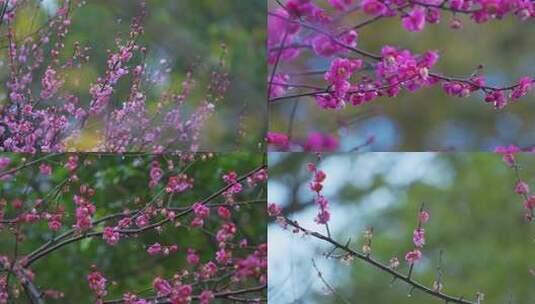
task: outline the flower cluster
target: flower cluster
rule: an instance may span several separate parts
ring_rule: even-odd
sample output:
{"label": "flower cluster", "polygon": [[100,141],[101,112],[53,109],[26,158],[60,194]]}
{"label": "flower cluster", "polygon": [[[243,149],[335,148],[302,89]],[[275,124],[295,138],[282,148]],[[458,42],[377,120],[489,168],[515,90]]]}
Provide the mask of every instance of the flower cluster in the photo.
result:
{"label": "flower cluster", "polygon": [[509,167],[513,169],[516,177],[516,181],[514,187],[514,192],[521,197],[523,201],[524,213],[524,218],[528,221],[533,221],[535,218],[535,195],[531,195],[529,184],[521,178],[520,167],[516,159],[515,154],[523,151],[519,147],[513,146],[507,147],[498,147],[495,151],[503,155],[503,160],[507,165]]}
{"label": "flower cluster", "polygon": [[314,151],[320,151],[325,152],[334,151],[339,148],[339,139],[335,136],[330,134],[326,134],[319,132],[311,132],[306,139],[301,141],[295,140],[290,141],[289,137],[287,134],[275,132],[268,132],[266,139],[266,141],[271,148],[275,148],[277,150],[285,150]]}
{"label": "flower cluster", "polygon": [[92,220],[92,216],[96,213],[96,208],[94,204],[87,198],[80,196],[86,194],[90,197],[94,194],[94,190],[88,191],[84,190],[87,188],[82,186],[81,193],[81,195],[74,195],[73,199],[76,206],[76,222],[74,226],[81,231],[90,229],[93,225]]}
{"label": "flower cluster", "polygon": [[326,176],[325,172],[317,168],[313,163],[310,163],[306,166],[309,172],[313,173],[313,180],[310,184],[310,188],[316,195],[314,199],[315,203],[318,205],[319,209],[318,213],[315,219],[316,222],[320,224],[326,224],[330,221],[329,203],[327,199],[321,193]]}
{"label": "flower cluster", "polygon": [[[144,33],[144,18],[147,13],[145,8],[140,9],[140,15],[132,18],[129,32],[118,34],[113,48],[108,51],[105,66],[85,91],[80,91],[80,85],[77,81],[73,86],[69,75],[83,71],[100,59],[90,56],[91,47],[71,39],[71,26],[78,20],[72,20],[75,11],[91,4],[85,0],[76,5],[67,0],[35,33],[23,38],[16,37],[18,20],[24,20],[27,9],[33,9],[32,4],[25,1],[9,1],[11,4],[4,17],[9,24],[2,24],[2,42],[6,41],[5,53],[6,65],[2,72],[6,95],[0,106],[0,151],[35,153],[40,152],[57,152],[82,149],[91,151],[118,152],[143,151],[159,153],[166,151],[198,151],[202,131],[224,97],[229,85],[229,77],[225,63],[226,46],[220,63],[216,66],[205,89],[206,95],[202,102],[188,102],[194,83],[192,71],[187,71],[187,77],[180,90],[161,88],[167,85],[172,70],[166,59],[161,59],[161,66],[149,67],[149,48],[141,44]],[[85,141],[88,134],[93,135],[95,141],[89,147]],[[0,3],[0,13],[4,5]]]}
{"label": "flower cluster", "polygon": [[238,175],[233,171],[226,173],[222,177],[223,181],[229,186],[228,190],[225,191],[223,195],[224,195],[227,203],[231,205],[235,202],[235,195],[243,191],[244,189],[241,183],[238,183]]}
{"label": "flower cluster", "polygon": [[108,292],[107,291],[107,279],[100,272],[96,271],[94,265],[93,267],[93,271],[87,275],[87,280],[89,284],[90,289],[94,292],[98,299],[100,299],[106,296]]}
{"label": "flower cluster", "polygon": [[[184,153],[178,155],[132,155],[122,159],[112,156],[93,154],[51,154],[44,157],[29,158],[15,154],[0,157],[2,181],[0,185],[0,232],[14,235],[21,243],[21,248],[32,248],[33,252],[21,252],[12,260],[5,258],[13,251],[7,243],[0,245],[0,269],[13,269],[13,276],[8,287],[4,276],[0,275],[0,302],[12,302],[14,294],[6,292],[22,284],[32,284],[34,275],[30,267],[49,255],[62,254],[59,249],[88,239],[103,252],[110,246],[119,247],[131,242],[138,242],[140,250],[141,258],[163,260],[175,266],[153,275],[149,274],[148,286],[153,279],[153,295],[144,290],[136,292],[111,290],[118,287],[103,270],[105,264],[93,267],[85,275],[89,289],[96,296],[95,304],[117,301],[134,304],[152,304],[155,296],[162,297],[162,301],[179,304],[198,303],[212,304],[216,298],[231,298],[235,294],[248,301],[263,297],[267,282],[267,244],[256,236],[243,232],[242,221],[249,222],[249,216],[262,216],[266,210],[253,205],[265,206],[262,196],[267,178],[266,166],[225,171],[220,182],[222,169],[213,166],[212,154]],[[113,160],[120,168],[129,167],[137,178],[145,178],[138,185],[148,185],[142,189],[132,189],[124,198],[119,194],[110,195],[110,190],[125,189],[117,182],[111,187],[101,179],[106,173]],[[40,290],[41,286],[31,285],[36,294],[28,294],[29,301],[38,302],[35,297],[50,299],[70,296],[68,291]],[[208,184],[202,191],[193,183],[194,177],[201,176],[204,181],[209,176],[216,182],[214,191],[207,194]],[[42,193],[37,189],[28,196],[25,186],[34,182],[34,177],[47,186]],[[185,195],[175,195],[186,190],[201,192]],[[122,299],[111,299],[111,294],[122,293]],[[44,237],[40,233],[44,228],[48,239],[38,246]],[[180,241],[169,240],[179,231]],[[25,247],[22,243],[31,242],[37,246]],[[200,199],[190,201],[190,196],[200,196]],[[202,169],[203,163],[210,164],[208,169]],[[244,290],[244,286],[251,286],[251,291]],[[223,293],[218,286],[226,285]],[[237,175],[244,169],[244,176]],[[180,237],[188,232],[191,236]],[[106,204],[101,203],[104,196]]]}
{"label": "flower cluster", "polygon": [[[466,77],[447,76],[435,69],[440,53],[434,49],[420,54],[393,46],[383,45],[378,54],[359,47],[360,30],[384,18],[400,18],[401,27],[410,32],[420,32],[429,24],[440,23],[442,11],[455,12],[451,24],[454,29],[463,26],[457,15],[466,14],[479,24],[494,19],[501,19],[508,15],[515,15],[524,20],[535,17],[534,3],[529,0],[455,0],[444,3],[440,1],[405,1],[386,2],[377,0],[347,1],[336,1],[286,0],[268,13],[268,62],[272,67],[268,78],[269,100],[270,105],[292,100],[310,98],[322,109],[340,111],[348,105],[361,106],[382,97],[396,97],[404,90],[411,93],[425,87],[440,87],[447,95],[462,98],[472,95],[483,96],[484,101],[499,109],[517,101],[535,88],[535,80],[530,76],[522,76],[516,83],[506,86],[493,86],[479,70]],[[292,143],[292,134],[268,133],[267,141],[274,150],[299,150],[300,146]],[[372,17],[356,24],[347,24],[349,15],[359,11]],[[303,61],[318,62],[328,67],[325,72],[320,69],[303,70]],[[292,132],[295,118],[300,116],[293,113],[288,128]],[[319,151],[324,151],[321,146],[315,148]],[[338,122],[342,129],[343,123]]]}
{"label": "flower cluster", "polygon": [[167,184],[166,191],[170,193],[180,193],[192,188],[194,183],[194,180],[186,175],[187,174],[178,174],[180,175],[172,176],[170,177]]}
{"label": "flower cluster", "polygon": [[414,230],[413,235],[413,241],[415,248],[411,251],[410,251],[405,255],[405,259],[408,264],[412,266],[422,258],[422,254],[420,250],[425,244],[425,231],[422,225],[428,222],[429,218],[429,213],[422,209],[418,215],[418,227]]}

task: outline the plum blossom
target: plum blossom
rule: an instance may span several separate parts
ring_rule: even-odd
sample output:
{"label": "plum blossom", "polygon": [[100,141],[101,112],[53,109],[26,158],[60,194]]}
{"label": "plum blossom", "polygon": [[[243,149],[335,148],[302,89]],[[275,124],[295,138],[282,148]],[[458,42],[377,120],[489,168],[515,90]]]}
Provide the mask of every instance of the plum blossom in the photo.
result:
{"label": "plum blossom", "polygon": [[418,249],[414,249],[406,254],[405,257],[406,262],[410,265],[412,265],[419,261],[422,257],[422,254],[420,250]]}
{"label": "plum blossom", "polygon": [[101,298],[106,296],[108,292],[106,287],[107,281],[105,277],[99,272],[94,270],[94,271],[89,274],[88,273],[87,280],[88,280],[90,289],[95,293],[98,298]]}
{"label": "plum blossom", "polygon": [[414,230],[413,237],[413,242],[415,246],[421,248],[425,243],[425,233],[424,228],[416,228],[418,229]]}
{"label": "plum blossom", "polygon": [[147,250],[148,254],[152,256],[159,254],[162,250],[162,246],[158,243],[154,243],[154,244],[150,246]]}
{"label": "plum blossom", "polygon": [[418,6],[408,13],[408,15],[402,18],[402,23],[404,28],[409,31],[413,32],[417,32],[422,31],[425,25],[426,18],[425,9]]}
{"label": "plum blossom", "polygon": [[105,227],[103,233],[103,239],[111,246],[115,246],[119,241],[120,237],[120,233],[113,227]]}

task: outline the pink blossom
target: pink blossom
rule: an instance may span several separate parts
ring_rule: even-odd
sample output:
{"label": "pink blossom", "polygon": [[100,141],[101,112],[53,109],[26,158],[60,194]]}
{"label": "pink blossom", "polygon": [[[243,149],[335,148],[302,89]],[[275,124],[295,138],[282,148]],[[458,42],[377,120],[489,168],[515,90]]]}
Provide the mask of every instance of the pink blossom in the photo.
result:
{"label": "pink blossom", "polygon": [[495,108],[499,109],[503,109],[507,104],[507,101],[505,96],[503,92],[501,91],[491,91],[485,94],[485,102],[493,104]]}
{"label": "pink blossom", "polygon": [[427,223],[430,217],[429,213],[427,211],[423,210],[418,214],[418,220],[420,224],[424,224]]}
{"label": "pink blossom", "polygon": [[287,135],[282,133],[270,132],[268,132],[266,139],[267,143],[273,145],[280,146],[278,147],[284,148],[288,147],[289,143],[289,139]]}
{"label": "pink blossom", "polygon": [[201,304],[210,304],[214,299],[214,293],[209,290],[204,290],[200,295],[199,299],[200,303]]}
{"label": "pink blossom", "polygon": [[160,244],[158,243],[154,243],[154,244],[150,246],[147,250],[148,254],[152,256],[156,255],[162,252],[162,248]]}
{"label": "pink blossom", "polygon": [[226,222],[221,225],[221,228],[217,231],[216,236],[216,240],[221,243],[224,243],[229,241],[233,239],[237,231],[236,225],[234,223],[230,222]]}
{"label": "pink blossom", "polygon": [[312,46],[313,50],[317,55],[321,56],[328,57],[332,56],[338,52],[339,50],[338,44],[331,38],[325,35],[318,35],[312,39]]}
{"label": "pink blossom", "polygon": [[315,221],[319,224],[327,224],[330,219],[330,212],[327,210],[321,210],[317,215],[315,219]]}
{"label": "pink blossom", "polygon": [[268,215],[273,217],[278,216],[280,215],[281,211],[281,209],[277,204],[273,203],[269,203],[268,206]]}
{"label": "pink blossom", "polygon": [[304,17],[317,15],[317,14],[322,10],[309,0],[289,0],[286,4],[286,8],[291,15],[297,17]]}
{"label": "pink blossom", "polygon": [[423,30],[425,25],[425,9],[422,8],[418,6],[413,9],[408,14],[408,15],[402,18],[402,23],[404,28],[409,31],[414,32],[419,32]]}
{"label": "pink blossom", "polygon": [[3,156],[4,157],[0,157],[0,169],[4,169],[5,168],[11,163],[11,159],[9,157]]}
{"label": "pink blossom", "polygon": [[142,213],[144,214],[139,215],[135,220],[136,225],[140,228],[143,228],[149,225],[150,219],[150,218],[148,214]]}
{"label": "pink blossom", "polygon": [[178,193],[183,192],[193,187],[193,179],[189,178],[186,174],[180,174],[176,176],[171,176],[168,181],[168,183],[166,189],[167,192],[173,192]]}
{"label": "pink blossom", "polygon": [[101,298],[107,295],[106,284],[107,281],[105,277],[101,273],[97,271],[92,271],[87,277],[87,281],[88,279],[90,289],[96,294],[98,298]]}
{"label": "pink blossom", "polygon": [[57,78],[57,72],[53,69],[50,67],[48,67],[43,78],[41,83],[42,85],[42,90],[40,96],[44,99],[48,99],[52,97],[56,93],[63,83],[63,81]]}
{"label": "pink blossom", "polygon": [[187,257],[187,261],[190,265],[194,265],[198,264],[200,260],[199,256],[196,252],[196,251],[192,249],[188,249]]}
{"label": "pink blossom", "polygon": [[217,272],[217,267],[215,263],[211,261],[207,262],[202,268],[202,275],[205,279],[213,277]]}
{"label": "pink blossom", "polygon": [[531,210],[535,209],[535,196],[531,196],[526,200],[524,202],[524,208],[527,210]]}
{"label": "pink blossom", "polygon": [[[353,59],[337,58],[332,61],[329,70],[325,73],[324,78],[329,83],[333,85],[342,87],[352,75],[355,72],[359,70],[362,66],[363,62],[359,59]],[[340,96],[344,96],[345,92],[336,95]]]}
{"label": "pink blossom", "polygon": [[382,2],[375,0],[363,0],[361,3],[363,10],[366,14],[374,16],[383,15],[387,12],[387,8]]}
{"label": "pink blossom", "polygon": [[117,231],[112,227],[105,227],[103,233],[103,238],[110,246],[114,246],[115,245],[119,242],[120,236],[119,232]]}
{"label": "pink blossom", "polygon": [[230,210],[222,206],[221,205],[218,209],[218,214],[221,218],[226,220],[230,218],[232,214]]}
{"label": "pink blossom", "polygon": [[414,230],[413,235],[413,243],[414,243],[416,247],[423,247],[424,244],[425,246],[425,232],[423,228],[418,228]]}
{"label": "pink blossom", "polygon": [[42,164],[39,166],[40,172],[42,175],[46,176],[50,175],[52,171],[52,167],[50,165],[44,164]]}
{"label": "pink blossom", "polygon": [[521,148],[517,146],[513,145],[508,145],[510,146],[499,146],[495,148],[495,152],[497,153],[506,154],[512,154],[522,152]]}
{"label": "pink blossom", "polygon": [[517,87],[514,88],[511,94],[511,100],[515,100],[525,95],[533,88],[534,84],[534,80],[530,77],[525,76],[527,77],[522,77],[519,81]]}
{"label": "pink blossom", "polygon": [[285,74],[278,74],[274,75],[273,80],[271,85],[270,94],[269,98],[276,98],[284,95],[286,92],[288,88],[288,82],[290,78],[289,75]]}
{"label": "pink blossom", "polygon": [[[315,99],[318,106],[324,109],[332,109],[339,110],[344,108],[346,103],[344,99],[336,96],[333,94],[320,94],[315,96]],[[342,94],[342,92],[346,91],[346,93],[349,89],[349,82],[347,82],[347,87],[342,88],[338,85],[338,93]]]}
{"label": "pink blossom", "polygon": [[62,223],[61,225],[61,221],[57,220],[51,220],[48,222],[48,226],[50,230],[55,232],[60,230]]}
{"label": "pink blossom", "polygon": [[529,186],[526,182],[520,181],[516,184],[515,188],[515,192],[521,195],[530,193],[529,192]]}
{"label": "pink blossom", "polygon": [[216,252],[216,261],[220,264],[222,265],[226,265],[230,263],[231,256],[230,252],[227,251],[223,248],[222,248]]}
{"label": "pink blossom", "polygon": [[65,165],[65,166],[68,170],[72,172],[76,170],[78,167],[78,156],[76,155],[70,155],[66,164]]}
{"label": "pink blossom", "polygon": [[172,290],[171,284],[166,280],[159,277],[156,277],[153,281],[153,287],[156,291],[159,297],[160,296],[166,296],[170,294]]}
{"label": "pink blossom", "polygon": [[159,162],[155,161],[152,164],[150,172],[150,179],[149,186],[152,187],[156,186],[159,182],[163,176],[163,171],[160,166]]}
{"label": "pink blossom", "polygon": [[191,301],[191,297],[193,290],[192,286],[188,284],[183,284],[185,285],[180,285],[174,288],[171,295],[170,296],[170,302],[173,303],[180,304],[185,303],[183,304],[190,303]]}
{"label": "pink blossom", "polygon": [[74,197],[74,201],[77,207],[75,211],[76,218],[76,222],[75,227],[80,230],[86,230],[91,228],[93,224],[92,223],[92,217],[96,211],[96,207],[88,200],[80,196],[76,195]]}
{"label": "pink blossom", "polygon": [[237,174],[235,171],[231,171],[226,174],[223,175],[222,178],[225,183],[230,184],[237,182],[238,175]]}
{"label": "pink blossom", "polygon": [[417,32],[422,31],[425,25],[426,18],[425,9],[422,8],[418,6],[413,9],[408,14],[408,15],[402,18],[402,24],[405,29],[412,32]]}
{"label": "pink blossom", "polygon": [[306,143],[304,147],[306,151],[333,151],[337,149],[339,145],[338,139],[334,136],[329,134],[325,134],[317,132],[310,133]]}
{"label": "pink blossom", "polygon": [[417,262],[422,258],[422,254],[420,250],[416,249],[413,249],[415,250],[409,252],[405,255],[405,259],[409,265],[412,265]]}
{"label": "pink blossom", "polygon": [[210,209],[203,204],[203,203],[198,202],[193,204],[192,209],[197,217],[204,219],[208,218],[209,217]]}

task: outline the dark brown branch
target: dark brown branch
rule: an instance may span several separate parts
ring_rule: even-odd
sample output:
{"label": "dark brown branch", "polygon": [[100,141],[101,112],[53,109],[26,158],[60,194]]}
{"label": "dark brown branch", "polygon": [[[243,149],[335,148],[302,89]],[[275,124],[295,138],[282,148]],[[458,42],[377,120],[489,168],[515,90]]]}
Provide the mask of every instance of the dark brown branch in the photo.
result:
{"label": "dark brown branch", "polygon": [[[60,248],[69,244],[91,237],[98,237],[103,235],[103,232],[89,232],[60,242],[50,247],[35,251],[28,256],[25,265],[27,267],[39,259]],[[199,202],[202,204],[206,204],[219,196],[236,184],[240,183],[266,167],[266,165],[262,165],[237,179],[235,183],[231,183],[220,189],[206,198]],[[129,235],[141,233],[164,225],[172,221],[167,218],[141,228],[133,229],[124,229],[118,230],[119,233]],[[191,206],[175,216],[179,217],[184,216],[194,211]]]}
{"label": "dark brown branch", "polygon": [[[252,293],[261,292],[267,288],[266,284],[262,285],[249,288],[214,293],[215,298],[225,299],[229,299],[234,296],[247,294]],[[124,300],[120,299],[110,300],[102,302],[105,304],[117,304],[124,303]],[[170,304],[171,302],[165,297],[160,297],[156,299],[158,299],[158,303],[164,304]],[[191,297],[193,300],[197,300],[201,297],[199,295],[195,295]],[[250,299],[252,300],[242,299],[245,301],[256,302],[256,300]]]}
{"label": "dark brown branch", "polygon": [[476,304],[476,302],[466,300],[462,297],[456,297],[445,294],[440,291],[436,291],[414,280],[407,275],[405,275],[376,260],[370,256],[348,247],[348,245],[344,245],[327,236],[317,232],[307,230],[301,226],[295,221],[285,218],[287,223],[305,234],[327,242],[350,255],[364,261],[385,272],[391,275],[395,278],[405,282],[410,285],[413,289],[417,289],[434,297],[443,300],[447,302],[463,304]]}

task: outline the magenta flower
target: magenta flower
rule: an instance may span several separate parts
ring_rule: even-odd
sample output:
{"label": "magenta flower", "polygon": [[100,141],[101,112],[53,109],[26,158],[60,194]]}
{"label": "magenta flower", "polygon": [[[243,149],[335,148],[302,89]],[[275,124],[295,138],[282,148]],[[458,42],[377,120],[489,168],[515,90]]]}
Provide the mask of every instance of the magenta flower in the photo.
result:
{"label": "magenta flower", "polygon": [[153,281],[153,287],[156,291],[159,297],[160,296],[166,296],[170,294],[172,290],[171,284],[166,280],[159,277],[156,277]]}
{"label": "magenta flower", "polygon": [[199,202],[193,204],[192,209],[197,217],[202,218],[200,219],[205,219],[209,217],[210,209],[203,204]]}
{"label": "magenta flower", "polygon": [[325,134],[317,132],[310,133],[306,143],[304,147],[306,151],[333,151],[337,149],[339,145],[338,139],[334,136],[329,134]]}
{"label": "magenta flower", "polygon": [[273,77],[273,81],[271,85],[270,93],[269,98],[274,98],[282,96],[286,93],[287,89],[289,88],[287,84],[288,84],[290,78],[289,75],[285,74],[277,74]]}
{"label": "magenta flower", "polygon": [[520,181],[516,184],[515,188],[515,192],[521,195],[530,193],[529,192],[529,186],[526,182]]}
{"label": "magenta flower", "polygon": [[199,256],[194,249],[188,249],[187,258],[186,256],[187,261],[190,265],[194,265],[198,264],[200,260]]}
{"label": "magenta flower", "polygon": [[272,132],[268,132],[266,139],[267,143],[269,144],[278,146],[284,148],[288,147],[289,143],[289,139],[287,135],[282,133]]}
{"label": "magenta flower", "polygon": [[119,242],[120,236],[119,232],[117,231],[112,227],[105,227],[103,233],[103,238],[110,246],[114,246],[115,245]]}
{"label": "magenta flower", "polygon": [[418,249],[414,249],[414,250],[409,252],[405,255],[405,259],[409,265],[412,265],[417,262],[422,258],[422,254],[420,250]]}
{"label": "magenta flower", "polygon": [[193,179],[184,174],[178,174],[180,175],[170,177],[167,184],[166,191],[170,193],[171,192],[178,193],[183,192],[193,187]]}
{"label": "magenta flower", "polygon": [[214,295],[212,291],[208,290],[205,290],[200,294],[199,299],[200,304],[210,304],[214,299]]}
{"label": "magenta flower", "polygon": [[217,211],[218,211],[218,215],[223,219],[227,220],[230,219],[230,218],[232,214],[230,210],[229,209],[222,206],[220,206]]}
{"label": "magenta flower", "polygon": [[429,213],[427,211],[423,210],[418,215],[418,219],[420,224],[424,224],[427,223],[430,217]]}
{"label": "magenta flower", "polygon": [[92,271],[87,277],[87,281],[88,279],[90,289],[97,295],[97,297],[101,298],[107,295],[106,285],[107,281],[105,277],[101,273],[97,271]]}
{"label": "magenta flower", "polygon": [[402,18],[402,24],[405,29],[412,32],[417,32],[422,31],[425,25],[426,18],[425,9],[424,9],[420,7],[415,7],[412,11],[408,13],[408,15]]}
{"label": "magenta flower", "polygon": [[268,215],[273,217],[278,216],[280,215],[281,211],[281,209],[277,204],[273,203],[269,203],[268,206]]}
{"label": "magenta flower", "polygon": [[525,76],[520,79],[516,88],[514,88],[511,94],[511,100],[515,100],[525,95],[533,88],[535,81],[530,77]]}
{"label": "magenta flower", "polygon": [[413,235],[413,242],[415,245],[415,246],[420,248],[424,246],[422,245],[425,245],[425,232],[423,228],[418,228],[414,230]]}
{"label": "magenta flower", "polygon": [[11,163],[11,159],[7,157],[3,156],[4,157],[0,157],[0,169],[4,169],[5,168]]}
{"label": "magenta flower", "polygon": [[150,246],[147,250],[148,254],[152,256],[156,255],[162,252],[162,246],[158,243],[154,243],[154,244]]}
{"label": "magenta flower", "polygon": [[387,7],[381,2],[376,0],[363,0],[361,3],[364,12],[369,15],[374,16],[383,15],[388,12],[387,11]]}

